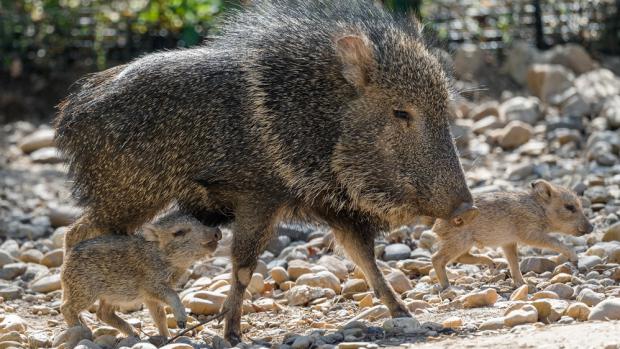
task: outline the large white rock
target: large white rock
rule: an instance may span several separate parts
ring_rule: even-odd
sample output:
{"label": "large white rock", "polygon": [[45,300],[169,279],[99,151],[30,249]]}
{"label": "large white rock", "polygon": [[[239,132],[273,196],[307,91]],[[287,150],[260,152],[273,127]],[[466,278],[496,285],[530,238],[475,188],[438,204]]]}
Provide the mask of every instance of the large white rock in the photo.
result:
{"label": "large white rock", "polygon": [[599,303],[594,307],[592,308],[587,320],[620,320],[620,298],[609,298]]}

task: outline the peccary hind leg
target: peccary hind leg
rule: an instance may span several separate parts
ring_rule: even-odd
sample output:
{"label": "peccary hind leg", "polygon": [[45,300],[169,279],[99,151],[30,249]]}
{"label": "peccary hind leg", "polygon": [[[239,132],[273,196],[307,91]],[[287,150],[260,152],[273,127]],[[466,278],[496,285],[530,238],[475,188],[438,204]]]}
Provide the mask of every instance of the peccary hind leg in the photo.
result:
{"label": "peccary hind leg", "polygon": [[221,310],[226,311],[224,337],[233,345],[241,342],[240,320],[241,321],[243,297],[257,264],[258,257],[263,251],[273,235],[273,223],[276,213],[267,207],[274,207],[263,201],[255,201],[264,203],[262,208],[249,206],[237,209],[235,213],[236,218],[233,229],[232,253],[233,269],[231,290]]}
{"label": "peccary hind leg", "polygon": [[100,320],[117,329],[122,333],[128,336],[139,336],[138,332],[131,325],[121,318],[115,313],[115,307],[109,304],[102,299],[100,299],[100,303],[97,312],[97,316]]}
{"label": "peccary hind leg", "polygon": [[335,236],[338,241],[345,249],[349,257],[356,265],[360,267],[374,291],[376,295],[389,310],[392,318],[403,317],[412,317],[405,304],[387,282],[377,265],[374,254],[374,244],[375,232],[370,224],[347,222],[340,221],[333,226]]}
{"label": "peccary hind leg", "polygon": [[[96,301],[93,298],[83,294],[73,295],[69,296],[65,296],[62,304],[60,310],[68,326],[68,327],[72,327],[77,326],[81,324],[79,317],[80,312],[86,309]],[[67,294],[73,291],[65,289],[64,292]]]}

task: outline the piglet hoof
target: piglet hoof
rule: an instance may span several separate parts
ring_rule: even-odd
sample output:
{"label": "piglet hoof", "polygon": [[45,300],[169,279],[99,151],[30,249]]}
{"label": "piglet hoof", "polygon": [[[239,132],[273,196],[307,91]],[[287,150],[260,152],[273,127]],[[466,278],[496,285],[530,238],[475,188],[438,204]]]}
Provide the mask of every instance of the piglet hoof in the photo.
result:
{"label": "piglet hoof", "polygon": [[175,323],[177,323],[177,327],[181,329],[185,329],[187,324],[185,320],[180,320]]}
{"label": "piglet hoof", "polygon": [[450,287],[449,285],[444,287],[440,284],[433,284],[430,290],[432,294],[439,294],[443,291],[449,288]]}
{"label": "piglet hoof", "polygon": [[460,296],[464,294],[465,292],[462,288],[453,286],[449,286],[440,292],[440,296],[442,299],[446,299],[453,300]]}
{"label": "piglet hoof", "polygon": [[242,342],[241,337],[241,336],[235,333],[231,332],[232,333],[228,333],[225,335],[225,339],[233,346],[237,346],[236,345]]}
{"label": "piglet hoof", "polygon": [[392,318],[413,318],[413,316],[408,310],[405,304],[398,304],[398,307],[393,308],[391,308],[396,310],[391,311],[390,314]]}
{"label": "piglet hoof", "polygon": [[413,316],[410,312],[406,311],[400,311],[391,315],[392,318],[413,318]]}

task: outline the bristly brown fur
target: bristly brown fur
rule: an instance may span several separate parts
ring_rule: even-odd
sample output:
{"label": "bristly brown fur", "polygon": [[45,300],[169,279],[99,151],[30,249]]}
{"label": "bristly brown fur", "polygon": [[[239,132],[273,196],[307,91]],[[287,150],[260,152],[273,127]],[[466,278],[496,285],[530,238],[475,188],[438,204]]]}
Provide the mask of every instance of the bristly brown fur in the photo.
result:
{"label": "bristly brown fur", "polygon": [[68,231],[65,242],[67,250],[83,239],[111,232],[129,233],[173,201],[209,226],[233,222],[233,284],[227,303],[226,338],[238,343],[243,290],[260,254],[273,234],[273,227],[285,212],[316,218],[331,225],[348,252],[365,272],[372,287],[394,316],[411,316],[374,264],[373,237],[391,224],[403,223],[420,214],[446,218],[472,201],[448,126],[449,80],[435,55],[425,46],[418,24],[414,20],[396,17],[367,0],[260,0],[247,10],[235,14],[224,24],[220,35],[204,46],[147,55],[128,64],[93,75],[61,105],[56,123],[57,143],[68,161],[76,196],[86,212]]}

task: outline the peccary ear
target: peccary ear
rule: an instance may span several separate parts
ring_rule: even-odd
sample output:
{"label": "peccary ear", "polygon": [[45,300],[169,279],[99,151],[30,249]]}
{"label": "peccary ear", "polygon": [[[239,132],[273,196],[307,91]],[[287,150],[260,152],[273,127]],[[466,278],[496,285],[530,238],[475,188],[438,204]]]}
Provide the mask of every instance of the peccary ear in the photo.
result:
{"label": "peccary ear", "polygon": [[147,241],[158,242],[160,241],[159,234],[160,233],[158,228],[154,225],[148,223],[143,226],[142,230],[142,234],[145,240]]}
{"label": "peccary ear", "polygon": [[346,80],[360,90],[367,84],[369,72],[373,62],[373,55],[371,46],[366,38],[358,35],[347,35],[339,38],[335,41],[337,54],[343,63],[343,75]]}
{"label": "peccary ear", "polygon": [[536,180],[531,182],[531,186],[536,194],[537,194],[542,198],[546,200],[548,200],[552,197],[553,189],[551,185],[548,181],[544,180]]}

